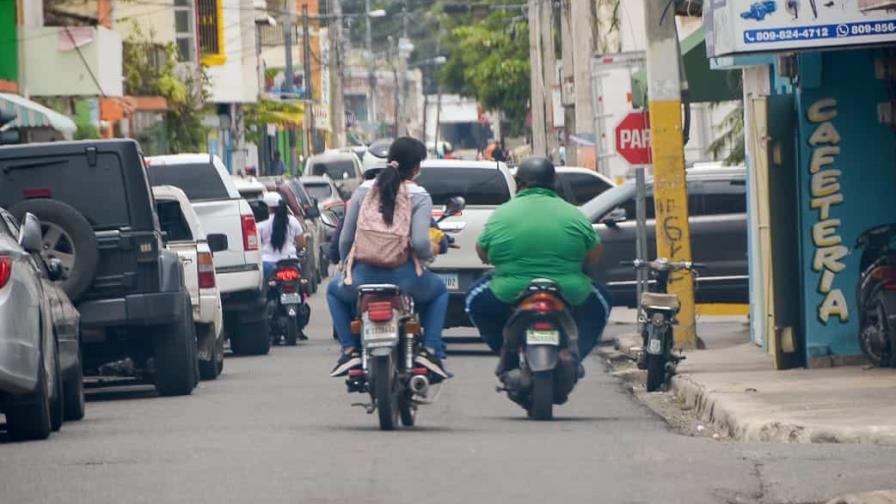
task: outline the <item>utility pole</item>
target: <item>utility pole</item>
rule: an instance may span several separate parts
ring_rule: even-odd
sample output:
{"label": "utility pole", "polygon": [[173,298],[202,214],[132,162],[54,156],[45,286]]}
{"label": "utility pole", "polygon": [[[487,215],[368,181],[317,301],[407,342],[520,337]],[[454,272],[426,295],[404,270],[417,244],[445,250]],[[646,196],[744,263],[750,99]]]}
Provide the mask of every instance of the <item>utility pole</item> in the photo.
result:
{"label": "utility pole", "polygon": [[528,9],[531,76],[531,103],[532,141],[532,154],[536,156],[546,156],[547,152],[546,141],[546,125],[544,95],[543,91],[545,87],[541,45],[542,41],[541,32],[542,28],[540,12],[541,0],[528,0]]}
{"label": "utility pole", "polygon": [[[688,199],[685,175],[683,135],[681,120],[681,84],[677,35],[674,12],[669,13],[664,10],[665,3],[652,0],[644,0],[647,40],[647,68],[652,156],[653,160],[657,255],[675,261],[690,261],[692,257],[687,203]],[[669,292],[678,295],[682,307],[677,318],[679,323],[675,331],[675,343],[677,348],[695,348],[697,342],[695,314],[693,275],[688,272],[678,272],[671,277]]]}
{"label": "utility pole", "polygon": [[543,92],[544,96],[546,153],[549,158],[558,151],[559,141],[554,128],[554,105],[553,100],[554,86],[557,80],[553,12],[553,0],[540,0],[540,21],[542,41],[542,67],[544,74],[544,81]]}
{"label": "utility pole", "polygon": [[561,101],[564,110],[564,144],[566,148],[566,161],[568,165],[577,166],[577,148],[572,138],[577,133],[576,110],[577,106],[574,88],[578,84],[575,79],[575,70],[574,47],[577,42],[572,30],[572,11],[571,6],[572,0],[561,0],[561,34],[562,56]]}
{"label": "utility pole", "polygon": [[370,0],[365,0],[366,45],[367,49],[368,77],[368,121],[370,128],[370,140],[373,140],[376,115],[376,79],[373,53]]}
{"label": "utility pole", "polygon": [[331,0],[332,21],[330,25],[330,33],[331,55],[330,59],[332,88],[331,96],[332,104],[332,123],[334,139],[337,147],[342,147],[347,145],[344,100],[344,56],[342,44],[343,33],[341,0]]}
{"label": "utility pole", "polygon": [[311,66],[312,62],[311,53],[309,20],[307,3],[302,6],[303,26],[303,71],[305,84],[306,104],[306,116],[309,129],[307,137],[306,152],[313,155],[315,152],[315,125],[314,108],[313,87]]}
{"label": "utility pole", "polygon": [[[287,99],[291,100],[295,98],[296,91],[294,77],[294,68],[292,56],[294,27],[293,22],[294,2],[291,0],[286,1],[286,9],[284,13],[283,26],[284,35],[285,55],[286,89]],[[289,161],[289,172],[295,174],[297,157],[297,143],[295,127],[288,127]]]}

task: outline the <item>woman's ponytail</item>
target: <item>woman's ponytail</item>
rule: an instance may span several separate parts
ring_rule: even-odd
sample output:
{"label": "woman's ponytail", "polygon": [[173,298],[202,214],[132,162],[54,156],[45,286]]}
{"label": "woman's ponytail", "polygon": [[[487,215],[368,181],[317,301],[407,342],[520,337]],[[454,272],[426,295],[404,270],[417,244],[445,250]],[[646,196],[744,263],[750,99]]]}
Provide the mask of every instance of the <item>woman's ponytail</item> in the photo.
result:
{"label": "woman's ponytail", "polygon": [[271,244],[273,249],[280,252],[285,244],[288,225],[288,212],[286,202],[281,200],[277,207],[275,208],[273,218],[271,238]]}
{"label": "woman's ponytail", "polygon": [[425,145],[418,140],[408,137],[403,137],[395,140],[389,148],[387,165],[376,178],[375,186],[379,193],[381,205],[380,211],[384,220],[388,225],[392,226],[397,196],[403,181],[413,178],[420,164],[427,156]]}

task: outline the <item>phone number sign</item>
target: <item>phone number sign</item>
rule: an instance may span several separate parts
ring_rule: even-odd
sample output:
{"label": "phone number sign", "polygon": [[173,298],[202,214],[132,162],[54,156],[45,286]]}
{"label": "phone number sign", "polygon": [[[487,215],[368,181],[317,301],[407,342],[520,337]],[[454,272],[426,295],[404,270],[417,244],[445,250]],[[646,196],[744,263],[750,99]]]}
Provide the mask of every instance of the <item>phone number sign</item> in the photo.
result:
{"label": "phone number sign", "polygon": [[745,53],[754,53],[772,51],[790,51],[814,48],[877,44],[896,41],[896,14],[883,10],[863,9],[858,0],[841,0],[834,2],[819,0],[802,1],[744,0],[716,0],[704,5],[704,22],[708,56],[712,57]]}

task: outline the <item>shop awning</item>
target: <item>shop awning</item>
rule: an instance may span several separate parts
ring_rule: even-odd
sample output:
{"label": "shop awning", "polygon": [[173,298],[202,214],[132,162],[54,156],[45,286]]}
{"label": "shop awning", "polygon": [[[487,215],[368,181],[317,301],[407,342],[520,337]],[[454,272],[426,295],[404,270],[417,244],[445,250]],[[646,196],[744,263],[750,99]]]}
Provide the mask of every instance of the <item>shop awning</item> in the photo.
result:
{"label": "shop awning", "polygon": [[73,120],[66,116],[37,103],[16,94],[0,93],[0,109],[17,115],[16,119],[11,123],[11,127],[26,128],[51,128],[67,135],[73,135],[77,129]]}
{"label": "shop awning", "polygon": [[[740,100],[742,96],[741,72],[737,70],[710,70],[710,62],[706,54],[706,47],[703,26],[680,42],[684,67],[688,82],[690,101],[694,103],[707,102],[716,102],[732,100]],[[646,69],[641,69],[632,76],[633,108],[639,108],[643,106],[647,86]]]}

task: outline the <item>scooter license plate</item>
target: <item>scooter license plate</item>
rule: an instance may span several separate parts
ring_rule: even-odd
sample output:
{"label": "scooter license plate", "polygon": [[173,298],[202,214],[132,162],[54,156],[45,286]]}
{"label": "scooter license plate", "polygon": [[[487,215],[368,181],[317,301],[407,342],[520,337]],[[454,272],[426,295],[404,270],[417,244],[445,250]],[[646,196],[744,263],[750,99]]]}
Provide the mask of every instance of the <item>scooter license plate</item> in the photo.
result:
{"label": "scooter license plate", "polygon": [[526,339],[527,345],[549,345],[558,346],[560,343],[560,335],[559,331],[553,330],[540,330],[531,329],[527,330]]}
{"label": "scooter license plate", "polygon": [[301,304],[301,295],[298,293],[283,293],[280,297],[280,303],[284,305],[297,304]]}
{"label": "scooter license plate", "polygon": [[658,338],[653,338],[648,341],[648,346],[647,350],[649,354],[658,355],[662,353],[662,341]]}
{"label": "scooter license plate", "polygon": [[365,341],[387,340],[397,338],[398,332],[397,322],[393,321],[392,322],[382,323],[365,323],[363,330],[363,337]]}

